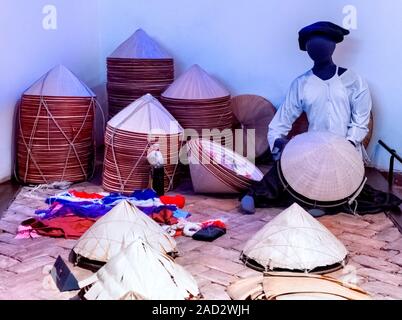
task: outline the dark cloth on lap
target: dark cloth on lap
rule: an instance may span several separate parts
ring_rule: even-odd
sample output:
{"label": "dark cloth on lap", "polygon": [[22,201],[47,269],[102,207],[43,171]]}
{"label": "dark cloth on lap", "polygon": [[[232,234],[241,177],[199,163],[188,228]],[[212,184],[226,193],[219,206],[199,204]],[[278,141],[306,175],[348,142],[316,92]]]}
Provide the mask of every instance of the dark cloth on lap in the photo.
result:
{"label": "dark cloth on lap", "polygon": [[[313,207],[299,201],[291,196],[286,190],[280,180],[277,165],[275,164],[269,172],[264,177],[260,182],[254,183],[244,195],[248,195],[254,198],[256,208],[270,208],[274,207],[285,208],[290,206],[295,202],[297,203],[306,209],[312,209]],[[375,214],[392,210],[399,207],[402,203],[402,200],[393,194],[380,191],[366,184],[354,203],[351,205],[346,204],[330,208],[323,208],[317,205],[315,208],[319,208],[323,210],[328,214],[346,213],[363,215],[368,214]]]}

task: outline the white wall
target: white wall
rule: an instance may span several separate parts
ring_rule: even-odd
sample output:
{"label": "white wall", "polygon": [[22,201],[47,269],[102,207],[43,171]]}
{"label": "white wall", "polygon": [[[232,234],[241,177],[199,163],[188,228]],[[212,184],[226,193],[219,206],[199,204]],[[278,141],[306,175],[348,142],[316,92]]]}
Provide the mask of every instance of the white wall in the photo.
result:
{"label": "white wall", "polygon": [[[10,178],[12,163],[12,140],[14,107],[23,90],[54,65],[61,63],[66,65],[99,94],[104,102],[105,59],[114,48],[140,27],[158,40],[176,59],[177,75],[194,63],[199,64],[222,81],[234,94],[253,93],[267,97],[278,107],[291,81],[310,67],[311,63],[307,55],[298,49],[297,32],[301,27],[319,20],[328,20],[341,24],[343,19],[342,9],[346,5],[355,5],[358,13],[358,27],[346,41],[338,46],[336,60],[340,65],[355,69],[369,81],[375,103],[375,129],[370,151],[376,167],[387,168],[388,162],[387,154],[375,143],[380,137],[402,153],[402,93],[401,87],[402,64],[398,59],[402,54],[402,43],[400,36],[402,29],[402,0],[333,0],[329,1],[315,0],[168,0],[0,0],[0,37],[2,44],[0,58],[0,155],[0,181]],[[54,4],[58,11],[58,30],[45,31],[42,27],[42,7],[48,4]]]}
{"label": "white wall", "polygon": [[311,63],[307,55],[298,49],[297,32],[301,27],[319,20],[327,20],[342,24],[344,18],[343,9],[346,5],[355,5],[357,9],[358,29],[352,31],[346,42],[339,45],[336,55],[336,62],[343,66],[354,69],[369,81],[375,103],[375,132],[369,151],[377,167],[388,168],[388,155],[376,145],[377,140],[381,138],[402,153],[402,94],[400,78],[402,74],[402,65],[397,58],[401,56],[402,44],[401,38],[402,24],[402,1],[398,0],[333,0],[329,1],[315,0],[298,1],[294,0],[157,0],[100,0],[100,24],[102,68],[106,57],[120,43],[140,26],[169,50],[176,60],[178,74],[192,64],[197,63],[219,78],[235,94],[252,93],[264,96],[271,100],[276,106],[280,104],[291,81],[310,67]]}
{"label": "white wall", "polygon": [[[0,37],[1,41],[0,66],[0,135],[1,139],[0,148],[0,182],[10,178],[13,159],[13,118],[15,106],[23,91],[52,67],[58,64],[63,64],[69,68],[90,86],[95,87],[99,82],[99,54],[97,0],[7,0],[0,0]],[[48,4],[55,5],[57,10],[57,30],[43,30],[42,21],[45,16],[42,12],[43,7]]]}

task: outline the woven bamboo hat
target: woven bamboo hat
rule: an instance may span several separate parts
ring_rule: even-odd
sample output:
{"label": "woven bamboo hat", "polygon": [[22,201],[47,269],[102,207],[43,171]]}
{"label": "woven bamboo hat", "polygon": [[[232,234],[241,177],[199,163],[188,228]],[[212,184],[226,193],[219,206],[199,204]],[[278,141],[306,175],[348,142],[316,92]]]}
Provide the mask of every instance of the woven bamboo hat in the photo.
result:
{"label": "woven bamboo hat", "polygon": [[94,97],[96,96],[91,89],[90,89],[69,70],[69,69],[62,65],[58,65],[46,73],[24,92],[24,95],[33,96],[56,97],[83,97],[81,98],[90,97]]}
{"label": "woven bamboo hat", "polygon": [[79,259],[82,258],[103,263],[107,262],[137,239],[142,238],[152,247],[159,251],[172,254],[177,252],[175,240],[171,237],[154,221],[128,201],[122,201],[108,213],[97,221],[79,240],[73,250]]}
{"label": "woven bamboo hat", "polygon": [[84,298],[88,300],[117,300],[121,299],[148,300],[181,300],[194,298],[199,295],[199,291],[197,283],[190,273],[176,263],[168,256],[153,248],[145,241],[139,238],[113,258],[101,269],[95,274],[89,278],[79,283],[80,287],[84,289]]}
{"label": "woven bamboo hat", "polygon": [[172,57],[154,40],[142,29],[138,29],[135,33],[120,45],[108,58],[133,59],[171,59]]}
{"label": "woven bamboo hat", "polygon": [[309,132],[297,136],[288,143],[283,152],[278,166],[281,180],[284,185],[287,189],[294,197],[303,202],[311,205],[336,206],[345,203],[359,194],[365,182],[365,170],[363,161],[360,155],[350,142],[343,137],[327,132]]}
{"label": "woven bamboo hat", "polygon": [[[235,123],[235,129],[239,128],[243,129],[243,150],[244,152],[251,148],[254,150],[256,157],[260,156],[266,152],[269,148],[267,136],[268,134],[268,127],[274,116],[275,116],[276,110],[272,103],[263,97],[256,95],[241,95],[233,98],[231,102],[234,116],[239,123]],[[247,130],[255,130],[255,137],[250,138],[247,134]]]}
{"label": "woven bamboo hat", "polygon": [[264,275],[243,279],[236,282],[230,285],[227,290],[229,296],[234,300],[371,300],[371,297],[362,289],[354,285],[343,282],[331,277],[307,274],[303,274],[283,272],[269,272]]}
{"label": "woven bamboo hat", "polygon": [[176,119],[169,113],[161,103],[150,94],[147,94],[135,101],[117,114],[108,122],[108,126],[117,129],[129,132],[145,134],[157,133],[166,134],[183,134],[183,128],[178,124]]}
{"label": "woven bamboo hat", "polygon": [[224,86],[204,70],[198,65],[194,65],[178,78],[162,95],[163,97],[168,98],[176,99],[193,100],[216,99],[230,96],[230,94]]}
{"label": "woven bamboo hat", "polygon": [[339,269],[345,261],[348,253],[344,245],[326,228],[297,204],[294,204],[271,221],[248,241],[242,253],[241,259],[249,266],[260,271],[287,270],[318,273],[333,269]]}

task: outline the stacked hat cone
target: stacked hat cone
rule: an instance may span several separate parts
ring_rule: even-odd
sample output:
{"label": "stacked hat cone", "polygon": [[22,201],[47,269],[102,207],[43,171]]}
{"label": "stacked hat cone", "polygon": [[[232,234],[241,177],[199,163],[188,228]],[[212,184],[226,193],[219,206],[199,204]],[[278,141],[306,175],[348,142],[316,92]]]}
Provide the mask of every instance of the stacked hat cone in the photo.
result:
{"label": "stacked hat cone", "polygon": [[54,68],[44,75],[27,90],[23,94],[18,116],[17,175],[21,182],[39,184],[60,181],[78,182],[86,180],[90,174],[94,156],[93,150],[94,148],[93,135],[95,104],[95,94],[68,69],[61,65]]}
{"label": "stacked hat cone", "polygon": [[304,272],[318,272],[326,270],[326,268],[337,268],[341,267],[347,257],[348,252],[342,243],[324,226],[297,204],[294,204],[272,220],[249,240],[245,246],[242,253],[242,260],[255,269],[262,271],[284,270]]}
{"label": "stacked hat cone", "polygon": [[242,156],[223,146],[210,140],[198,139],[193,139],[187,143],[188,153],[188,158],[190,166],[190,170],[194,191],[200,193],[238,193],[248,188],[254,181],[260,181],[263,177],[263,173],[252,163]]}
{"label": "stacked hat cone", "polygon": [[153,97],[149,93],[134,102],[119,113],[108,122],[105,135],[105,151],[103,181],[103,186],[105,190],[115,192],[132,193],[133,191],[150,187],[150,175],[151,167],[147,160],[147,152],[152,145],[158,144],[164,160],[165,166],[165,189],[168,190],[173,188],[176,184],[178,177],[179,153],[181,146],[183,130],[177,122],[167,110]]}
{"label": "stacked hat cone", "polygon": [[122,201],[109,212],[95,223],[79,240],[73,249],[78,258],[84,258],[91,261],[105,263],[139,238],[144,239],[153,248],[163,253],[175,255],[177,251],[175,240],[171,237],[153,220],[128,201]]}
{"label": "stacked hat cone", "polygon": [[125,107],[145,94],[149,93],[158,98],[163,91],[174,81],[174,63],[172,57],[167,54],[160,46],[141,29],[139,29],[128,39],[117,48],[107,59],[107,84],[109,104],[109,111],[110,117],[114,116]]}
{"label": "stacked hat cone", "polygon": [[139,238],[113,258],[101,269],[95,274],[89,278],[79,283],[80,287],[84,289],[84,298],[88,300],[184,300],[195,298],[199,296],[199,291],[197,283],[190,273],[176,263],[168,256],[154,249],[145,241]]}
{"label": "stacked hat cone", "polygon": [[[191,129],[195,130],[195,134],[201,135],[205,138],[212,136],[220,136],[222,133],[225,137],[224,143],[228,144],[233,143],[233,139],[231,131],[233,114],[231,109],[230,98],[230,93],[215,79],[211,76],[198,65],[194,65],[186,72],[182,75],[162,94],[161,101],[169,111],[185,129]],[[218,129],[220,132],[209,132],[214,129]],[[221,131],[228,130],[225,132]]]}

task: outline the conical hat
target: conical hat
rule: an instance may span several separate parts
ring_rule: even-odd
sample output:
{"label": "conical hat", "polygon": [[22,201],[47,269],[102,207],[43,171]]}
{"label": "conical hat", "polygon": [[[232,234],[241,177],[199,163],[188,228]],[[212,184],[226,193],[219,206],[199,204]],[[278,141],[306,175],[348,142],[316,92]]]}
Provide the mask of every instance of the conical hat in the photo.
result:
{"label": "conical hat", "polygon": [[68,69],[62,65],[58,65],[49,71],[38,80],[28,89],[24,93],[24,95],[45,96],[72,97],[95,97],[95,94],[82,82]]}
{"label": "conical hat", "polygon": [[164,253],[173,253],[177,252],[175,240],[171,237],[154,221],[128,201],[122,201],[108,213],[97,221],[79,240],[73,250],[78,255],[87,259],[94,261],[106,262],[137,239],[141,238],[148,242],[152,247]]}
{"label": "conical hat", "polygon": [[326,228],[297,204],[296,203],[276,217],[263,228],[248,241],[242,253],[242,257],[244,261],[250,260],[254,261],[259,265],[266,270],[284,269],[288,270],[309,271],[316,269],[335,265],[341,263],[346,259],[348,252],[342,243]]}
{"label": "conical hat", "polygon": [[183,74],[161,95],[164,97],[174,99],[194,100],[203,99],[213,99],[227,97],[231,94],[223,87],[224,86],[211,76],[198,65],[193,65],[190,69]]}
{"label": "conical hat", "polygon": [[371,300],[371,297],[362,289],[354,285],[343,282],[331,277],[308,274],[293,273],[285,272],[270,272],[260,276],[240,280],[230,285],[227,290],[229,296],[234,300],[327,300]]}
{"label": "conical hat", "polygon": [[232,108],[234,115],[244,130],[255,130],[255,139],[248,139],[247,132],[243,132],[244,151],[247,151],[247,147],[252,147],[255,151],[255,155],[258,157],[268,150],[269,145],[267,137],[268,133],[268,127],[274,116],[275,116],[276,110],[270,101],[260,96],[254,95],[239,95],[241,96],[234,97],[231,102]]}
{"label": "conical hat", "polygon": [[334,202],[343,200],[354,195],[361,188],[365,175],[365,170],[363,161],[360,155],[350,142],[343,137],[327,132],[309,132],[297,136],[289,142],[282,154],[280,165],[281,173],[285,181],[282,181],[298,194],[313,201],[324,202]]}
{"label": "conical hat", "polygon": [[178,124],[176,119],[163,107],[159,101],[149,94],[146,94],[121,111],[108,122],[108,125],[114,128],[130,132],[148,134],[152,133],[175,134],[180,134],[183,132],[183,128]]}
{"label": "conical hat", "polygon": [[118,47],[109,57],[112,58],[142,59],[171,59],[171,57],[165,50],[161,48],[159,44],[154,40],[142,29],[138,29],[135,33]]}
{"label": "conical hat", "polygon": [[92,277],[79,283],[81,288],[91,286],[84,296],[87,300],[107,300],[130,299],[165,300],[182,300],[199,296],[199,290],[196,282],[190,273],[187,272],[184,268],[177,264],[168,256],[154,249],[141,239],[137,239],[128,247],[123,250],[111,260]]}

